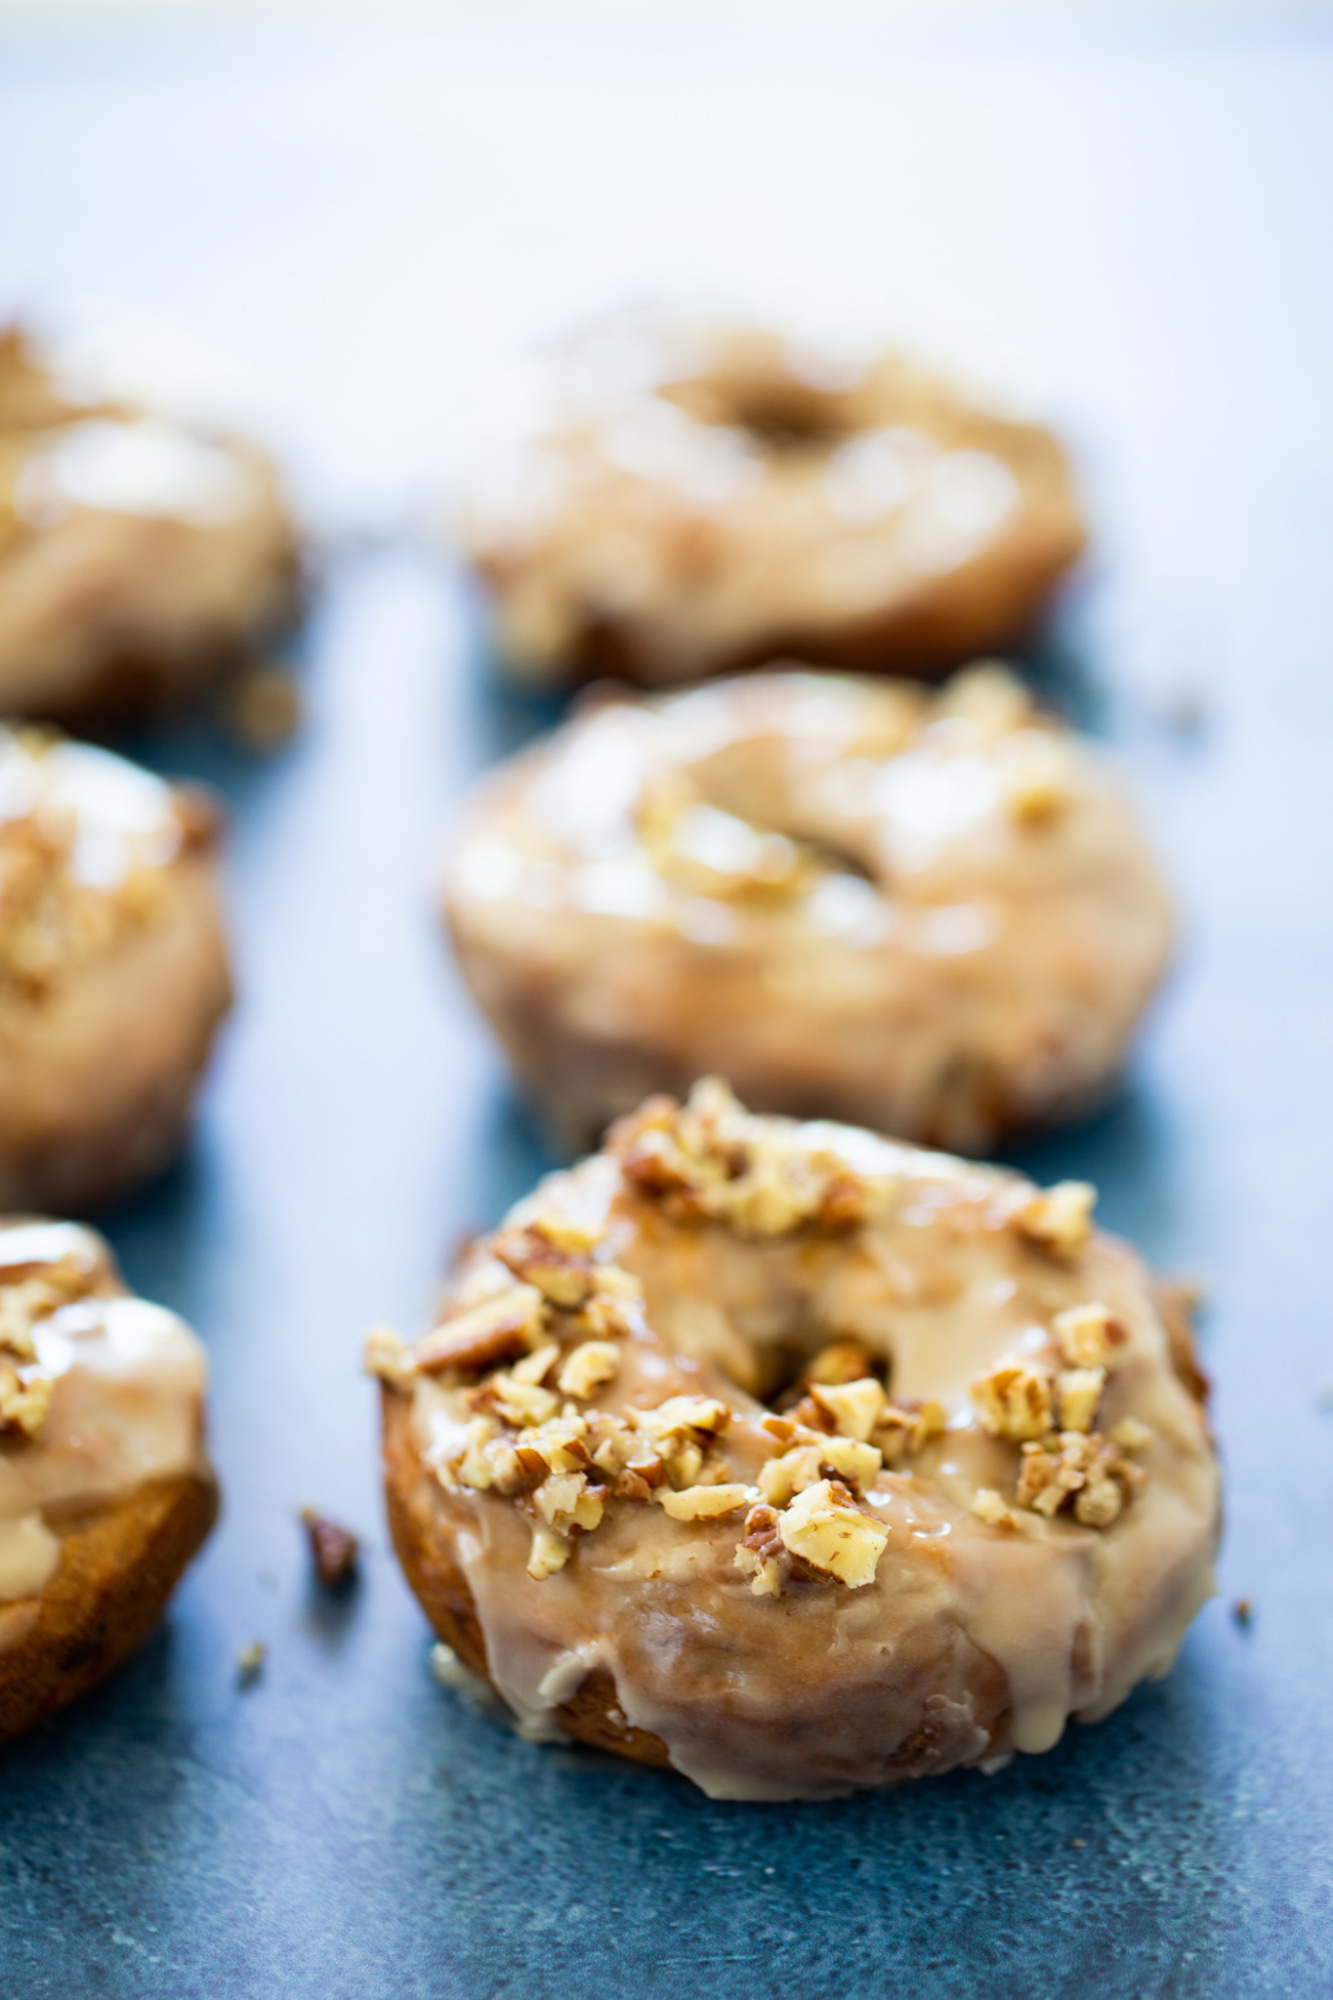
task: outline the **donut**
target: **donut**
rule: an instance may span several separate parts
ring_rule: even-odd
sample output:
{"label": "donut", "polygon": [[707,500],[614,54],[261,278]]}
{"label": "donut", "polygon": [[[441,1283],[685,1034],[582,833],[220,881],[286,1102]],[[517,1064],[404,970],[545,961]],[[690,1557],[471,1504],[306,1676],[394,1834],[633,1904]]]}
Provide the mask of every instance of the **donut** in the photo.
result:
{"label": "donut", "polygon": [[0,1741],[10,1739],[89,1689],[134,1651],[155,1627],[174,1585],[213,1524],[218,1498],[204,1443],[205,1358],[198,1339],[177,1316],[128,1293],[105,1241],[83,1225],[10,1216],[0,1221]]}
{"label": "donut", "polygon": [[653,1089],[682,1093],[698,1075],[718,1070],[760,1111],[835,1117],[955,1150],[985,1152],[1002,1133],[1077,1116],[1106,1095],[1133,1027],[1165,965],[1172,927],[1167,896],[1126,802],[1084,744],[1034,705],[1014,677],[993,665],[964,672],[935,695],[916,684],[847,679],[788,670],[732,678],[683,693],[602,703],[487,777],[450,845],[443,870],[443,907],[463,974],[527,1090],[565,1144],[580,1149]]}
{"label": "donut", "polygon": [[1066,457],[1050,432],[1006,415],[897,352],[852,362],[764,327],[644,316],[599,331],[556,358],[532,399],[537,414],[528,431],[495,450],[462,507],[461,534],[468,557],[494,599],[500,648],[517,673],[540,683],[611,675],[653,687],[790,656],[845,669],[936,676],[980,653],[1006,650],[1027,633],[1086,539]]}
{"label": "donut", "polygon": [[298,542],[274,467],[263,451],[246,439],[184,423],[127,402],[87,400],[64,382],[54,362],[18,326],[0,330],[0,712],[76,724],[129,718],[191,698],[292,616],[296,598]]}
{"label": "donut", "polygon": [[204,793],[169,785],[117,755],[37,729],[0,727],[0,1209],[83,1213],[121,1195],[165,1166],[182,1144],[195,1086],[232,990],[214,875],[219,813]]}
{"label": "donut", "polygon": [[1132,1249],[1092,1227],[1093,1188],[1073,1182],[1042,1190],[1015,1173],[923,1151],[849,1127],[753,1116],[714,1078],[679,1102],[655,1097],[615,1128],[603,1151],[546,1180],[467,1254],[431,1331],[410,1348],[387,1328],[372,1334],[366,1361],[381,1379],[387,1511],[401,1564],[434,1629],[470,1671],[485,1675],[531,1735],[567,1736],[682,1773],[715,1798],[820,1798],[1049,1749],[1072,1716],[1097,1720],[1170,1665],[1211,1584],[1219,1526],[1219,1476],[1191,1343]]}

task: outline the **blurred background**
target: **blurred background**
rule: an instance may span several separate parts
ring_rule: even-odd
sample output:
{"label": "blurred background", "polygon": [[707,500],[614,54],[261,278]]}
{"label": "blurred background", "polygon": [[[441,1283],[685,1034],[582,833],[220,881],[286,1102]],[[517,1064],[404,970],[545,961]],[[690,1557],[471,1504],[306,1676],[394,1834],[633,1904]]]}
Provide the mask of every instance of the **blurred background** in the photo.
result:
{"label": "blurred background", "polygon": [[[133,743],[157,768],[209,778],[228,798],[241,997],[186,1164],[108,1225],[132,1283],[190,1315],[211,1345],[226,1518],[158,1641],[108,1688],[11,1753],[0,1786],[0,1983],[8,1994],[542,1994],[631,1964],[644,1994],[784,1990],[880,1992],[885,1966],[912,1968],[920,1991],[975,1995],[1003,1968],[1011,1993],[1320,1993],[1331,1980],[1327,1663],[1333,1631],[1327,1257],[1333,749],[1333,7],[1182,4],[426,6],[10,4],[0,6],[0,314],[76,310],[185,325],[228,356],[226,395],[274,442],[313,534],[310,615],[292,650],[307,717],[279,757],[255,760],[186,722]],[[521,1745],[429,1685],[422,1623],[382,1546],[370,1398],[356,1361],[368,1323],[417,1324],[450,1244],[520,1194],[546,1160],[447,964],[431,908],[434,846],[468,778],[551,716],[496,684],[476,603],[439,532],[498,375],[528,348],[623,303],[687,299],[880,329],[1033,405],[1075,452],[1093,526],[1092,549],[1031,672],[1108,746],[1140,798],[1182,903],[1181,963],[1111,1111],[1022,1155],[1032,1172],[1098,1179],[1104,1215],[1161,1265],[1202,1275],[1232,1499],[1222,1598],[1205,1612],[1173,1680],[1009,1778],[815,1810],[796,1831],[642,1776]],[[308,1596],[294,1509],[312,1500],[368,1534],[362,1594],[335,1614]],[[271,1649],[263,1683],[238,1694],[234,1655],[256,1637]],[[1245,1632],[1226,1611],[1243,1594],[1259,1607]]]}

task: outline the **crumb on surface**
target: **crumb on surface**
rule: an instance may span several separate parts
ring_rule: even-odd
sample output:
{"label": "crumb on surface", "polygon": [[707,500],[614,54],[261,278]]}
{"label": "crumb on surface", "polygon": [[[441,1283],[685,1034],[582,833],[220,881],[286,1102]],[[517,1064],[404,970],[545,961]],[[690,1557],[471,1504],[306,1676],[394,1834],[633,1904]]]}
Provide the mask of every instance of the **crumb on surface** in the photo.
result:
{"label": "crumb on surface", "polygon": [[1231,1610],[1232,1616],[1236,1624],[1243,1629],[1248,1628],[1253,1621],[1254,1613],[1254,1607],[1253,1600],[1248,1596],[1243,1596],[1232,1603]]}
{"label": "crumb on surface", "polygon": [[232,737],[246,750],[256,754],[271,755],[285,747],[297,733],[304,715],[300,686],[292,670],[283,661],[260,660],[243,667],[226,689],[222,704],[223,721]]}
{"label": "crumb on surface", "polygon": [[258,1680],[262,1674],[267,1660],[267,1645],[261,1640],[255,1640],[238,1650],[236,1657],[237,1681],[242,1686],[247,1686]]}
{"label": "crumb on surface", "polygon": [[307,1507],[301,1511],[300,1519],[306,1531],[314,1570],[319,1583],[326,1589],[337,1589],[346,1585],[357,1572],[360,1544],[356,1535],[313,1508]]}

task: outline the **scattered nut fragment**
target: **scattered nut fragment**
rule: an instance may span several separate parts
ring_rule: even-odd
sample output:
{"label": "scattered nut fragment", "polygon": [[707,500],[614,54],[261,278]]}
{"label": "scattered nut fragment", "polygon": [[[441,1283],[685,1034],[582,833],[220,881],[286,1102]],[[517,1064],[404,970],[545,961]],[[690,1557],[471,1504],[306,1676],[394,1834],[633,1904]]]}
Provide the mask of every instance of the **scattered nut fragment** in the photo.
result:
{"label": "scattered nut fragment", "polygon": [[824,1440],[816,1447],[821,1466],[827,1467],[850,1486],[863,1489],[869,1487],[884,1463],[884,1456],[878,1446],[843,1436],[834,1436]]}
{"label": "scattered nut fragment", "polygon": [[1091,1235],[1093,1211],[1098,1191],[1088,1182],[1066,1181],[1034,1194],[1014,1217],[1016,1227],[1023,1236],[1061,1261],[1072,1261],[1085,1247]]}
{"label": "scattered nut fragment", "polygon": [[735,1552],[734,1566],[749,1578],[752,1595],[782,1596],[784,1565],[790,1562],[778,1529],[779,1514],[774,1506],[763,1503],[752,1507],[746,1519],[744,1535]]}
{"label": "scattered nut fragment", "polygon": [[601,1485],[591,1486],[583,1472],[567,1471],[550,1474],[535,1490],[532,1497],[535,1508],[550,1529],[563,1535],[576,1530],[591,1531],[600,1524],[608,1491]]}
{"label": "scattered nut fragment", "polygon": [[608,1143],[630,1185],[661,1204],[674,1221],[724,1223],[743,1236],[762,1239],[788,1234],[807,1225],[839,1231],[861,1222],[888,1189],[855,1171],[837,1154],[801,1143],[797,1129],[787,1132],[743,1110],[724,1081],[708,1077],[695,1085],[683,1107],[668,1097],[654,1098],[612,1129]]}
{"label": "scattered nut fragment", "polygon": [[1052,1377],[1045,1368],[1015,1356],[1003,1357],[988,1374],[978,1377],[969,1387],[983,1427],[993,1435],[1018,1442],[1040,1439],[1053,1429]]}
{"label": "scattered nut fragment", "polygon": [[566,1357],[558,1377],[558,1386],[562,1394],[581,1400],[589,1399],[598,1389],[613,1380],[618,1370],[620,1357],[618,1348],[611,1342],[594,1340],[582,1343]]}
{"label": "scattered nut fragment", "polygon": [[415,1375],[415,1363],[407,1343],[388,1325],[376,1325],[367,1336],[363,1353],[363,1364],[365,1372],[400,1390],[408,1387]]}
{"label": "scattered nut fragment", "polygon": [[1051,1323],[1066,1363],[1075,1368],[1106,1366],[1115,1347],[1124,1343],[1125,1335],[1108,1308],[1099,1302],[1090,1302],[1068,1308],[1056,1314]]}
{"label": "scattered nut fragment", "polygon": [[308,1506],[301,1511],[300,1519],[306,1530],[316,1575],[322,1587],[335,1590],[345,1585],[356,1573],[359,1555],[358,1536]]}
{"label": "scattered nut fragment", "polygon": [[48,1414],[54,1387],[52,1380],[40,1374],[24,1377],[11,1362],[0,1360],[0,1433],[7,1429],[15,1430],[30,1439],[35,1437],[42,1427]]}
{"label": "scattered nut fragment", "polygon": [[257,754],[272,754],[286,746],[301,725],[302,702],[299,684],[291,670],[281,661],[259,661],[245,667],[226,689],[221,710],[226,727],[242,748]]}
{"label": "scattered nut fragment", "polygon": [[572,1546],[565,1537],[540,1523],[534,1530],[527,1568],[528,1575],[539,1582],[559,1571],[568,1560]]}
{"label": "scattered nut fragment", "polygon": [[624,1412],[626,1420],[632,1428],[641,1431],[654,1440],[665,1441],[690,1437],[705,1441],[724,1432],[730,1422],[731,1412],[727,1405],[718,1399],[677,1396],[654,1408],[631,1407]]}
{"label": "scattered nut fragment", "polygon": [[478,1389],[470,1392],[474,1400],[492,1409],[506,1422],[519,1429],[543,1424],[551,1419],[559,1408],[559,1399],[553,1392],[542,1387],[517,1380],[512,1373],[500,1371],[488,1377]]}
{"label": "scattered nut fragment", "polygon": [[830,1343],[820,1350],[807,1365],[801,1378],[804,1385],[845,1385],[864,1378],[872,1374],[872,1357],[859,1342],[847,1339]]}
{"label": "scattered nut fragment", "polygon": [[1017,1518],[1000,1493],[993,1488],[979,1488],[970,1502],[972,1513],[988,1525],[998,1528],[1015,1529],[1018,1525]]}
{"label": "scattered nut fragment", "polygon": [[551,1342],[543,1345],[513,1364],[510,1372],[513,1380],[525,1386],[540,1386],[560,1354],[559,1343]]}
{"label": "scattered nut fragment", "polygon": [[1057,1384],[1061,1430],[1085,1433],[1092,1432],[1106,1382],[1106,1370],[1100,1367],[1086,1367],[1067,1370],[1060,1374]]}
{"label": "scattered nut fragment", "polygon": [[658,1495],[662,1509],[672,1520],[687,1521],[715,1519],[735,1511],[746,1504],[751,1490],[741,1483],[721,1483],[716,1485],[697,1485],[674,1491],[665,1487]]}
{"label": "scattered nut fragment", "polygon": [[512,1227],[499,1232],[492,1244],[493,1253],[523,1282],[536,1288],[556,1308],[571,1310],[582,1306],[596,1289],[591,1254],[594,1239],[561,1218],[540,1218],[525,1227]]}
{"label": "scattered nut fragment", "polygon": [[1065,745],[1044,731],[1026,730],[1011,735],[1001,755],[1005,800],[1012,818],[1020,827],[1033,828],[1049,825],[1072,804],[1070,760]]}
{"label": "scattered nut fragment", "polygon": [[1124,1504],[1143,1484],[1144,1474],[1127,1460],[1118,1449],[1101,1436],[1067,1431],[1022,1445],[1022,1462],[1014,1503],[1051,1518],[1072,1498],[1074,1516],[1083,1526],[1105,1528],[1120,1516]]}
{"label": "scattered nut fragment", "polygon": [[441,1324],[418,1344],[412,1359],[419,1374],[449,1373],[478,1374],[524,1355],[539,1346],[546,1328],[542,1293],[533,1285],[516,1284]]}
{"label": "scattered nut fragment", "polygon": [[236,1665],[238,1685],[244,1687],[252,1684],[262,1676],[267,1656],[267,1648],[263,1640],[255,1640],[237,1652]]}
{"label": "scattered nut fragment", "polygon": [[883,1524],[857,1507],[849,1490],[839,1482],[823,1480],[798,1495],[777,1519],[778,1535],[789,1552],[854,1589],[871,1583],[889,1534]]}
{"label": "scattered nut fragment", "polygon": [[942,1405],[933,1400],[927,1400],[918,1407],[907,1408],[886,1402],[876,1426],[875,1439],[886,1462],[894,1463],[904,1455],[914,1454],[931,1438],[947,1430],[948,1416]]}
{"label": "scattered nut fragment", "polygon": [[875,1429],[886,1401],[884,1389],[875,1377],[867,1377],[844,1384],[812,1383],[810,1397],[832,1428],[842,1435],[864,1443],[869,1441]]}
{"label": "scattered nut fragment", "polygon": [[1247,1596],[1235,1600],[1231,1607],[1232,1618],[1244,1630],[1252,1624],[1254,1613],[1253,1600]]}
{"label": "scattered nut fragment", "polygon": [[1107,1434],[1109,1442],[1124,1452],[1142,1451],[1152,1442],[1153,1433],[1150,1427],[1131,1415],[1120,1420]]}

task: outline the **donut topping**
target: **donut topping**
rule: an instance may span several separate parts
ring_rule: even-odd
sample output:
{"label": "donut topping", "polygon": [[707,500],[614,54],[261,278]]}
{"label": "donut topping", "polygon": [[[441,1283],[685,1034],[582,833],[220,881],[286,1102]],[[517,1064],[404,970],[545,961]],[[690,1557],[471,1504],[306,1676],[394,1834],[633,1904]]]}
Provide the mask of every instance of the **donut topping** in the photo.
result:
{"label": "donut topping", "polygon": [[37,1593],[58,1567],[61,1542],[46,1522],[124,1498],[148,1482],[203,1468],[200,1411],[206,1364],[198,1341],[174,1315],[124,1293],[105,1246],[93,1232],[70,1223],[12,1221],[0,1225],[0,1604]]}

